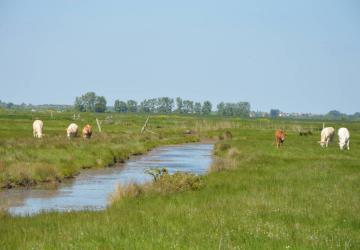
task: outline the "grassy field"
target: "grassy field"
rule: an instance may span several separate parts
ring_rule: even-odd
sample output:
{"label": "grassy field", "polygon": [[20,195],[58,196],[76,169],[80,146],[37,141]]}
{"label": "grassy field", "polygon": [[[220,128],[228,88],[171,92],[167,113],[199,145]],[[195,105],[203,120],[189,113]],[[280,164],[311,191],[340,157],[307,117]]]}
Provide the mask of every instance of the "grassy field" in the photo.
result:
{"label": "grassy field", "polygon": [[[52,120],[44,115],[46,139],[37,142],[31,138],[31,114],[13,114],[5,113],[0,116],[1,122],[0,129],[2,164],[2,182],[8,181],[7,174],[18,161],[31,164],[48,163],[58,170],[61,176],[66,176],[67,166],[79,171],[82,167],[105,166],[110,158],[125,159],[130,154],[141,152],[161,144],[186,142],[206,138],[217,138],[229,129],[234,137],[217,141],[214,153],[218,158],[211,167],[210,173],[202,178],[201,189],[171,194],[152,192],[144,193],[136,197],[124,197],[115,202],[105,211],[95,212],[90,211],[61,213],[52,212],[30,217],[13,217],[4,213],[0,214],[0,248],[9,249],[197,249],[360,249],[360,123],[329,122],[325,125],[337,127],[344,126],[349,128],[351,135],[350,151],[340,151],[335,141],[325,150],[317,143],[322,125],[321,121],[249,120],[171,116],[156,116],[151,118],[151,130],[157,133],[138,134],[146,116],[114,116],[112,123],[104,125],[104,134],[96,133],[90,142],[83,142],[80,138],[70,142],[64,139],[66,126],[71,120],[71,114],[63,114]],[[277,127],[286,128],[288,135],[284,147],[278,150],[273,144],[273,130]],[[314,130],[314,134],[306,137],[297,135],[298,127]],[[94,115],[86,115],[79,124],[94,120]],[[196,131],[195,135],[183,135],[186,128]]]}
{"label": "grassy field", "polygon": [[[0,187],[27,186],[43,182],[58,181],[75,175],[83,168],[103,167],[126,160],[131,155],[142,154],[159,145],[198,141],[199,135],[184,135],[184,131],[194,122],[188,118],[176,117],[169,119],[162,116],[152,117],[149,124],[150,132],[139,134],[146,119],[145,115],[135,115],[81,114],[80,119],[74,121],[71,114],[53,114],[52,119],[50,113],[0,113]],[[76,122],[81,128],[88,123],[93,125],[94,134],[91,140],[85,140],[80,137],[70,140],[66,136],[66,128],[72,122]],[[32,135],[32,123],[34,119],[42,119],[44,123],[44,129],[45,137],[41,139],[34,139]],[[103,121],[102,126],[102,133],[97,132],[95,117]]]}

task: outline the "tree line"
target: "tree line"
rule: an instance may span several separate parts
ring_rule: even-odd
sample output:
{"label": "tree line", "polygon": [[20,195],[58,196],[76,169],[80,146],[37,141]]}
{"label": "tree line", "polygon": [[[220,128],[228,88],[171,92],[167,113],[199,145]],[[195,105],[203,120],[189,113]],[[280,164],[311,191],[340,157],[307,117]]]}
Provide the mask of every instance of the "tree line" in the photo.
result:
{"label": "tree line", "polygon": [[220,102],[216,107],[216,111],[213,110],[213,106],[210,101],[196,102],[178,97],[175,99],[168,97],[163,97],[147,99],[140,102],[133,100],[116,100],[113,107],[107,106],[107,102],[105,96],[99,96],[94,92],[88,92],[75,98],[74,105],[60,105],[50,104],[36,105],[21,103],[23,104],[15,104],[11,102],[4,102],[0,100],[0,109],[29,110],[41,110],[48,109],[62,111],[71,111],[75,110],[81,112],[106,112],[113,111],[121,113],[153,113],[168,114],[172,113],[181,114],[208,115],[213,114],[222,116],[243,117],[284,117],[300,119],[319,119],[342,120],[360,120],[360,111],[350,115],[333,110],[324,115],[304,114],[290,114],[281,112],[279,109],[271,109],[270,112],[263,112],[259,111],[255,112],[250,110],[251,107],[249,102],[240,102],[234,103],[226,102]]}
{"label": "tree line", "polygon": [[132,113],[161,113],[168,114],[172,113],[185,114],[208,115],[212,112],[212,105],[210,101],[206,101],[202,103],[189,100],[183,100],[179,97],[175,99],[167,97],[162,97],[158,98],[146,99],[139,103],[134,100],[121,101],[123,100],[116,100],[114,104],[114,109],[116,112],[125,113],[127,112]]}
{"label": "tree line", "polygon": [[74,109],[80,112],[105,112],[107,108],[106,103],[107,105],[107,102],[104,96],[98,96],[93,92],[88,92],[80,97],[76,97],[74,104]]}
{"label": "tree line", "polygon": [[[124,113],[155,113],[168,114],[172,113],[183,114],[210,115],[213,111],[213,106],[210,101],[196,102],[191,100],[183,99],[179,97],[175,99],[168,97],[161,97],[157,98],[146,99],[138,103],[136,100],[124,100],[116,99],[113,108],[115,112]],[[93,92],[89,92],[81,96],[75,98],[74,109],[81,112],[105,112],[107,109],[107,102],[104,96],[98,96]],[[250,103],[246,102],[232,103],[227,103],[221,102],[217,107],[218,109],[216,113],[220,115],[226,116],[249,117],[250,111]]]}

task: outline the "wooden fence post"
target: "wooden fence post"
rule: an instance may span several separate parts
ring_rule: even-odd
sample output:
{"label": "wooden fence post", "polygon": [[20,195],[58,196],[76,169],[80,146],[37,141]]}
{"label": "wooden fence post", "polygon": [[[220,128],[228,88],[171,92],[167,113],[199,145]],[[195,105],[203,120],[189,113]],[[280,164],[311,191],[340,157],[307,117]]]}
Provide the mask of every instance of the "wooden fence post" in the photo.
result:
{"label": "wooden fence post", "polygon": [[101,124],[99,120],[98,119],[97,117],[96,120],[99,132],[101,133],[102,132],[101,128]]}
{"label": "wooden fence post", "polygon": [[147,126],[147,124],[150,116],[149,114],[141,130],[141,134],[144,132]]}

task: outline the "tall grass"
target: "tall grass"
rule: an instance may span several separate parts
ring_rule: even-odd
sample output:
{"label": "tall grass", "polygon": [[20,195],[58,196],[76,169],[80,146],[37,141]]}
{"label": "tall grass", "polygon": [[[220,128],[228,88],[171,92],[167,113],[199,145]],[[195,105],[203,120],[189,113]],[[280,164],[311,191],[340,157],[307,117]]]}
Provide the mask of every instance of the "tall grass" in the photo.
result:
{"label": "tall grass", "polygon": [[145,195],[154,195],[158,194],[163,195],[167,195],[175,193],[183,192],[193,190],[191,191],[197,190],[203,187],[203,182],[201,177],[188,173],[178,172],[171,175],[166,171],[160,173],[152,182],[143,184],[137,184],[132,182],[125,184],[118,184],[114,193],[110,196],[109,203],[110,205],[123,200],[123,199],[139,197]]}

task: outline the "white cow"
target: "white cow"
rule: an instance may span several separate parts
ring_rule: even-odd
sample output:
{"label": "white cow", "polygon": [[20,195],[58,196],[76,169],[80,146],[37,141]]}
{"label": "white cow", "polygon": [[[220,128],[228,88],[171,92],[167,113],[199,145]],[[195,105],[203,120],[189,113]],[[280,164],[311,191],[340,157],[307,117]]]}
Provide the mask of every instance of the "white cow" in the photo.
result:
{"label": "white cow", "polygon": [[75,137],[77,136],[78,130],[78,125],[74,123],[72,123],[68,126],[67,131],[67,136],[68,138]]}
{"label": "white cow", "polygon": [[326,127],[322,129],[321,134],[321,139],[319,143],[320,143],[321,147],[325,147],[324,146],[328,147],[329,142],[332,141],[333,138],[335,133],[335,129],[332,127]]}
{"label": "white cow", "polygon": [[33,134],[34,138],[42,138],[43,134],[43,121],[39,120],[35,120],[33,123]]}
{"label": "white cow", "polygon": [[347,149],[350,150],[349,144],[350,142],[350,134],[347,128],[340,128],[338,131],[339,145],[341,150],[343,150],[345,147],[345,145]]}

